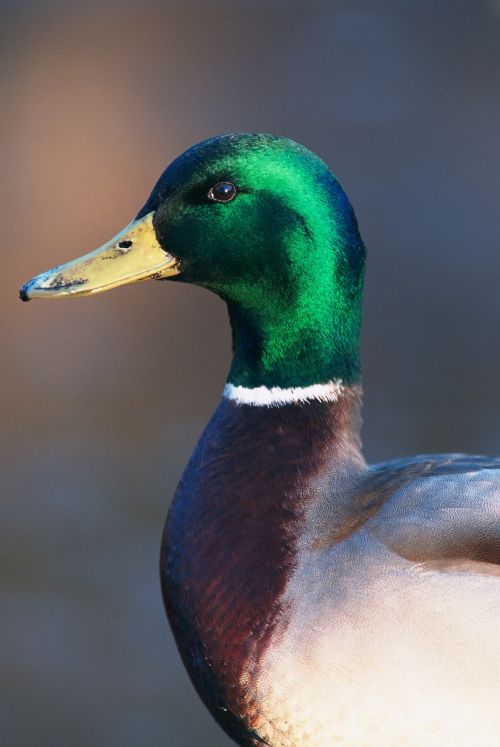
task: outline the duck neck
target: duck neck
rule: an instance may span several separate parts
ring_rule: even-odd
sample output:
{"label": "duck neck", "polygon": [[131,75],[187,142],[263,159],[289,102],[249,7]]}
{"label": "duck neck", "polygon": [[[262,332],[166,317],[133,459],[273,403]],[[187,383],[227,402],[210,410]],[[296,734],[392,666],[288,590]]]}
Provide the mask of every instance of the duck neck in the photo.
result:
{"label": "duck neck", "polygon": [[320,302],[313,296],[300,299],[290,310],[290,305],[255,309],[228,302],[228,306],[233,336],[233,359],[228,378],[228,384],[234,387],[276,389],[308,388],[334,384],[347,386],[360,385],[359,329],[360,325],[359,304],[354,303],[348,315],[332,291],[325,294]]}

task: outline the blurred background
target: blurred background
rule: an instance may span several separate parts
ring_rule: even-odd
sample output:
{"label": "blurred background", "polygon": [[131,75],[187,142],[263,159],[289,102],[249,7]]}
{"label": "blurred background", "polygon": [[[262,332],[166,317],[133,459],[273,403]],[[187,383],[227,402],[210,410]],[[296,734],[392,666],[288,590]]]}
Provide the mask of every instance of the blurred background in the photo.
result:
{"label": "blurred background", "polygon": [[363,331],[366,454],[370,461],[425,451],[465,451],[494,454],[500,451],[499,241],[500,3],[495,0],[254,0],[246,2],[186,0],[126,2],[7,2],[0,2],[1,172],[1,480],[1,743],[7,747],[130,747],[151,745],[220,747],[230,745],[196,697],[179,660],[162,608],[157,566],[162,527],[169,502],[186,461],[221,392],[230,359],[230,336],[222,302],[201,289],[151,282],[83,300],[19,303],[18,285],[39,272],[100,245],[137,214],[164,165],[194,142],[225,131],[266,131],[294,138],[320,154],[339,176],[355,206],[369,253]]}

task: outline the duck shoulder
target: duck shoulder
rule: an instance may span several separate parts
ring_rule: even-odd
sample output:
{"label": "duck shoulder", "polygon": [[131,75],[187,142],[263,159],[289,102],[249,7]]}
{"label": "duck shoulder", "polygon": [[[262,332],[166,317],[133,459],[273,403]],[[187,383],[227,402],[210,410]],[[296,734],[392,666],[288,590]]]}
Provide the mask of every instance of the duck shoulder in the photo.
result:
{"label": "duck shoulder", "polygon": [[500,459],[482,456],[469,456],[461,454],[429,455],[398,460],[376,465],[370,471],[368,491],[379,495],[379,509],[365,524],[366,531],[404,559],[421,565],[425,568],[447,571],[500,574]]}

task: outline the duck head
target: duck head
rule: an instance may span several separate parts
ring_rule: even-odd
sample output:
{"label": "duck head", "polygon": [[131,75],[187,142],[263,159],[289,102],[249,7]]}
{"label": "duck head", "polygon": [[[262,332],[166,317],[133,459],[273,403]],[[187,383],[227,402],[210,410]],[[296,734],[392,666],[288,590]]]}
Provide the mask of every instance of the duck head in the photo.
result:
{"label": "duck head", "polygon": [[270,135],[232,134],[209,139],[189,149],[169,165],[159,179],[143,208],[127,227],[99,249],[34,277],[20,289],[21,300],[89,295],[123,285],[151,279],[193,283],[212,290],[227,302],[233,333],[234,358],[228,380],[235,386],[297,387],[335,380],[353,384],[359,377],[359,335],[362,286],[365,254],[352,207],[336,178],[318,157],[294,141]]}

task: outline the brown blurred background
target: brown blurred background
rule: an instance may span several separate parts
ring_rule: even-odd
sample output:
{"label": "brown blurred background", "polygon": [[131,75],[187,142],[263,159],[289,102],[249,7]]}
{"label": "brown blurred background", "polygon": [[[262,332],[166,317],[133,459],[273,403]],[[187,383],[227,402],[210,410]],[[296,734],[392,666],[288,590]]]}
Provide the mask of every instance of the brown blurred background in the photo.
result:
{"label": "brown blurred background", "polygon": [[160,536],[169,500],[196,439],[220,395],[230,356],[229,332],[222,303],[201,289],[151,282],[88,299],[20,304],[16,288],[34,274],[100,245],[135,215],[165,164],[195,141],[226,131],[267,131],[295,138],[320,154],[340,177],[355,206],[369,253],[364,319],[365,446],[371,461],[416,452],[449,450],[494,453],[500,452],[499,239],[500,3],[495,0],[349,0],[155,1],[98,3],[1,2],[1,258],[2,503],[0,552],[2,571],[0,741],[6,747],[130,747],[155,745],[220,747],[230,744],[196,698],[180,663],[163,612],[157,571]]}

